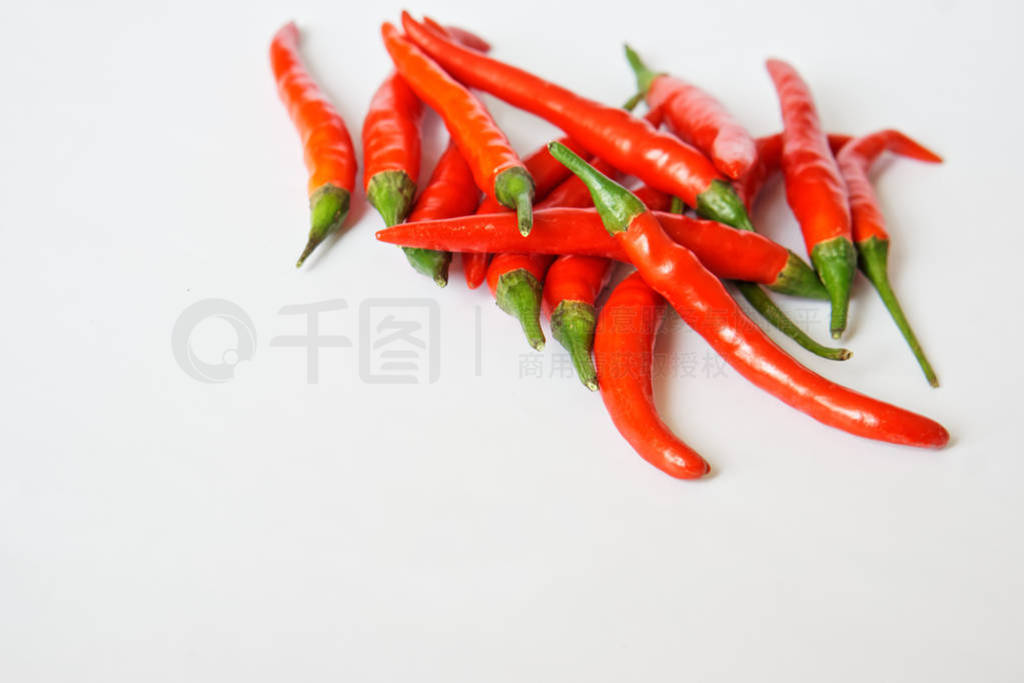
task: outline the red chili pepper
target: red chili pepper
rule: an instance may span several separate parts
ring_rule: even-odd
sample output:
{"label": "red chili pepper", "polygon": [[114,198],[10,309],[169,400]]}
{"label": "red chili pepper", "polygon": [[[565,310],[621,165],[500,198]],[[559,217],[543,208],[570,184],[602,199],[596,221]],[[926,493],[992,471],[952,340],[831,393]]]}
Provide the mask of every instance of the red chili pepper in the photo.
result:
{"label": "red chili pepper", "polygon": [[[551,157],[545,144],[524,159],[524,165],[535,181],[535,201],[539,209],[541,205],[550,206],[550,203],[542,204],[548,194],[568,178],[574,178],[563,165]],[[487,252],[463,252],[463,263],[467,285],[471,289],[477,288],[485,279],[491,254]],[[476,212],[478,214],[502,213],[506,210],[497,201],[486,197],[480,204]],[[574,150],[580,149],[576,143],[566,136],[559,141]]]}
{"label": "red chili pepper", "polygon": [[555,260],[548,271],[543,290],[544,306],[550,317],[552,335],[568,351],[577,375],[584,386],[594,391],[598,389],[597,377],[590,353],[592,348],[597,320],[595,301],[606,283],[611,271],[612,260],[601,257],[570,255],[562,255]]}
{"label": "red chili pepper", "polygon": [[809,88],[793,67],[779,60],[770,59],[766,64],[778,94],[784,123],[782,162],[786,183],[787,200],[801,227],[807,250],[830,296],[831,306],[830,330],[833,338],[839,338],[846,327],[850,290],[856,266],[856,252],[853,245],[849,209],[844,183],[821,126]]}
{"label": "red chili pepper", "polygon": [[687,323],[695,330],[734,368],[747,379],[790,405],[824,423],[863,437],[919,447],[940,447],[948,443],[948,432],[939,424],[929,419],[849,390],[818,375],[791,358],[746,317],[718,279],[704,268],[692,252],[672,240],[655,217],[625,188],[597,172],[581,158],[556,143],[551,143],[552,154],[586,182],[607,230],[613,234],[648,285],[665,297]]}
{"label": "red chili pepper", "polygon": [[309,174],[308,188],[311,210],[311,226],[308,242],[297,262],[297,268],[327,236],[338,229],[346,216],[355,182],[356,162],[353,144],[344,122],[309,74],[302,62],[298,49],[299,33],[294,23],[288,23],[275,34],[270,47],[270,60],[279,95],[302,139],[305,163]]}
{"label": "red chili pepper", "polygon": [[[736,181],[734,185],[737,194],[750,211],[765,182],[780,169],[781,164],[783,140],[782,133],[778,133],[756,139],[755,143],[757,150],[757,162],[744,177]],[[830,150],[835,155],[853,137],[842,134],[829,134],[827,138]]]}
{"label": "red chili pepper", "polygon": [[598,377],[602,398],[615,426],[640,456],[659,469],[673,477],[687,479],[702,477],[710,471],[708,464],[701,456],[676,437],[660,418],[653,401],[652,380],[654,341],[665,312],[665,300],[645,283],[638,273],[633,273],[615,287],[600,313],[594,345]]}
{"label": "red chili pepper", "polygon": [[645,205],[650,211],[657,211],[677,213],[682,213],[674,205],[673,200],[677,199],[645,184],[641,184],[631,190]]}
{"label": "red chili pepper", "polygon": [[[480,194],[469,168],[454,142],[450,143],[440,158],[427,185],[421,193],[407,220],[420,221],[455,217],[471,213],[476,207]],[[430,277],[441,287],[446,286],[451,255],[450,251],[403,247],[410,262],[418,271]]]}
{"label": "red chili pepper", "polygon": [[387,226],[402,222],[410,209],[415,196],[420,164],[421,147],[419,125],[423,109],[422,104],[399,74],[393,72],[381,85],[372,98],[362,131],[364,163],[364,188],[370,203],[380,212]]}
{"label": "red chili pepper", "polygon": [[412,43],[404,38],[392,24],[384,23],[381,29],[385,45],[397,69],[419,98],[438,112],[474,174],[478,187],[505,206],[517,210],[520,231],[527,235],[532,224],[531,212],[534,189],[532,178],[504,135],[480,100],[443,70]]}
{"label": "red chili pepper", "polygon": [[[603,228],[600,217],[594,209],[542,208],[536,211],[534,230],[526,239],[518,234],[513,216],[506,214],[465,216],[441,221],[408,222],[377,232],[378,240],[400,245],[465,252],[478,251],[497,253],[515,250],[534,253],[589,255],[628,261],[627,255]],[[757,233],[736,230],[715,222],[667,213],[656,213],[658,219],[672,238],[693,251],[710,270],[720,277],[756,282],[772,286],[777,291],[788,293],[788,283],[804,279],[797,271],[808,266],[794,259],[785,248]]]}
{"label": "red chili pepper", "polygon": [[650,70],[630,46],[626,44],[625,49],[627,58],[636,75],[639,91],[645,93],[649,108],[662,113],[675,133],[708,155],[721,172],[734,179],[742,178],[756,162],[757,153],[753,139],[718,100],[699,88],[683,80]]}
{"label": "red chili pepper", "polygon": [[508,253],[498,253],[492,259],[487,270],[487,282],[492,294],[501,309],[518,320],[530,346],[537,350],[543,349],[545,340],[539,321],[541,308],[542,286],[546,272],[554,257],[542,254]]}
{"label": "red chili pepper", "polygon": [[938,379],[906,317],[891,286],[887,271],[889,237],[884,226],[884,219],[867,173],[873,163],[884,151],[888,150],[923,161],[942,163],[940,157],[898,131],[884,130],[852,141],[843,146],[838,156],[838,162],[847,186],[851,212],[853,239],[860,256],[859,265],[875,287],[917,360],[929,383],[934,387],[938,387]]}
{"label": "red chili pepper", "polygon": [[409,38],[441,64],[448,72],[469,86],[479,88],[547,120],[564,131],[591,153],[609,162],[623,172],[637,177],[653,187],[682,198],[704,216],[738,227],[751,226],[746,211],[728,183],[705,156],[673,135],[656,130],[650,123],[619,108],[610,107],[582,97],[568,90],[523,71],[460,46],[403,13],[402,21]]}

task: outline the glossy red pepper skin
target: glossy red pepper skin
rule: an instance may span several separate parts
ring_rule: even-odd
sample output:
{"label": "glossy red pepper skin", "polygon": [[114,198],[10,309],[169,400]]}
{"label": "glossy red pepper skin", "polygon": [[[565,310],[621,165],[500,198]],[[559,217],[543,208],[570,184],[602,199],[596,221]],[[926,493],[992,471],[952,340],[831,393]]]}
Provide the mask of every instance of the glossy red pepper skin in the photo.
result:
{"label": "glossy red pepper skin", "polygon": [[896,130],[884,130],[879,132],[852,140],[844,145],[838,156],[839,165],[847,186],[853,225],[853,238],[859,254],[859,266],[875,287],[912,352],[931,386],[938,387],[938,379],[892,288],[888,275],[888,260],[889,238],[882,213],[867,173],[876,159],[886,150],[923,161],[938,163],[942,161],[941,157]]}
{"label": "glossy red pepper skin", "polygon": [[438,113],[470,168],[480,189],[507,207],[516,209],[519,216],[521,231],[528,232],[530,227],[530,213],[533,195],[533,181],[505,135],[497,125],[482,102],[461,84],[450,76],[411,42],[405,39],[393,25],[386,23],[380,28],[383,40],[397,70],[419,98]]}
{"label": "glossy red pepper skin", "polygon": [[[501,214],[467,216],[439,221],[409,222],[377,232],[378,240],[401,245],[466,252],[472,249],[494,253],[518,250],[539,253],[597,256],[628,262],[628,256],[604,228],[596,209],[552,208],[537,210],[534,215],[535,223],[530,236],[524,238],[518,233],[513,215]],[[787,249],[756,233],[736,230],[718,223],[675,214],[656,213],[658,219],[672,238],[693,251],[709,269],[720,277],[769,284],[776,284],[790,257]]]}
{"label": "glossy red pepper skin", "polygon": [[[765,182],[781,168],[781,163],[783,140],[781,133],[757,138],[755,144],[757,151],[757,161],[745,176],[734,183],[734,188],[737,194],[747,207],[751,209]],[[834,154],[838,154],[839,150],[853,137],[843,134],[829,134],[827,138],[830,150]]]}
{"label": "glossy red pepper skin", "polygon": [[[419,221],[448,218],[465,215],[474,211],[481,196],[471,172],[454,143],[450,142],[437,163],[429,181],[421,193],[408,217],[409,221]],[[410,262],[416,270],[430,277],[440,286],[446,286],[451,255],[450,251],[404,247]]]}
{"label": "glossy red pepper skin", "polygon": [[823,423],[866,438],[919,447],[939,448],[948,443],[949,433],[939,424],[927,418],[855,392],[830,381],[801,365],[780,348],[743,313],[716,276],[707,270],[692,252],[671,239],[656,218],[626,189],[600,174],[573,153],[552,143],[552,153],[587,182],[607,230],[612,233],[647,284],[667,299],[683,319],[709,343],[724,360],[749,381],[788,404]]}
{"label": "glossy red pepper skin", "polygon": [[792,66],[779,60],[769,59],[766,64],[779,98],[784,128],[783,135],[782,168],[785,176],[787,200],[801,227],[807,250],[830,296],[831,304],[830,332],[837,339],[846,327],[850,288],[856,267],[856,254],[852,241],[850,214],[844,182],[823,130],[808,86]]}
{"label": "glossy red pepper skin", "polygon": [[[526,157],[523,161],[526,168],[534,179],[536,207],[550,206],[551,202],[545,203],[548,195],[561,184],[574,176],[563,165],[551,157],[545,144]],[[484,281],[491,256],[489,252],[463,252],[464,273],[469,289],[475,289]],[[501,213],[507,210],[500,203],[491,198],[485,198],[480,204],[476,213],[483,214]],[[576,151],[581,151],[578,145],[568,137],[562,137],[559,142]]]}
{"label": "glossy red pepper skin", "polygon": [[628,44],[625,49],[627,57],[637,76],[639,89],[646,92],[646,101],[650,109],[661,113],[673,132],[709,156],[720,172],[733,179],[739,179],[747,173],[757,160],[757,152],[754,141],[746,130],[719,101],[703,90],[679,78],[650,71]]}
{"label": "glossy red pepper skin", "polygon": [[659,131],[647,121],[633,116],[621,108],[610,107],[586,98],[523,71],[460,46],[403,13],[402,22],[409,38],[460,81],[490,93],[517,107],[541,117],[563,130],[592,154],[607,161],[622,172],[635,176],[657,189],[680,197],[707,217],[738,227],[748,227],[750,223],[742,203],[736,198],[725,179],[702,153],[671,134]]}
{"label": "glossy red pepper skin", "polygon": [[302,61],[299,52],[299,33],[295,23],[288,23],[275,34],[270,47],[270,60],[279,95],[299,133],[303,145],[304,159],[309,175],[308,186],[312,223],[307,244],[296,265],[300,266],[318,245],[344,222],[354,186],[357,166],[354,147],[345,123],[309,74]]}
{"label": "glossy red pepper skin", "polygon": [[662,471],[676,478],[689,479],[702,477],[710,471],[708,464],[700,455],[676,437],[660,418],[653,400],[652,379],[654,342],[665,312],[665,300],[647,285],[638,273],[633,273],[615,287],[600,314],[595,337],[594,350],[601,396],[616,428],[640,456]]}

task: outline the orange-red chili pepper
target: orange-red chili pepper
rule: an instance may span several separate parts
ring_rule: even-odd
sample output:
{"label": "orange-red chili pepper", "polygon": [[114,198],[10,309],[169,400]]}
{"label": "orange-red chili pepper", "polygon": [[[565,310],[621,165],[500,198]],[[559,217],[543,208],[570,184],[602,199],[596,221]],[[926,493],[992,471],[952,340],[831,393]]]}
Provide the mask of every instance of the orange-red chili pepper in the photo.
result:
{"label": "orange-red chili pepper", "polygon": [[651,464],[673,477],[685,479],[700,478],[710,471],[709,465],[699,454],[676,437],[660,418],[654,404],[652,387],[653,349],[657,331],[663,319],[666,306],[664,298],[648,286],[638,273],[633,273],[615,287],[601,311],[594,343],[594,352],[601,395],[610,416],[617,429],[638,454]]}
{"label": "orange-red chili pepper", "polygon": [[807,250],[830,296],[831,308],[830,332],[834,338],[839,338],[846,327],[850,290],[856,266],[856,252],[853,245],[849,209],[844,182],[821,125],[809,88],[793,67],[779,60],[769,59],[766,65],[778,93],[784,126],[782,164],[786,182],[787,200],[801,227]]}
{"label": "orange-red chili pepper", "polygon": [[[480,194],[469,168],[455,144],[451,141],[437,163],[430,179],[417,200],[407,220],[418,221],[455,217],[470,213],[476,208]],[[403,247],[410,262],[418,271],[430,277],[440,286],[446,286],[451,258],[451,251]]]}
{"label": "orange-red chili pepper", "polygon": [[[781,132],[776,134],[762,137],[755,140],[757,151],[757,161],[744,177],[734,182],[734,187],[738,195],[750,211],[764,183],[781,167],[783,139]],[[840,134],[829,134],[827,138],[830,150],[834,154],[838,154],[839,150],[852,138],[848,135]]]}
{"label": "orange-red chili pepper", "polygon": [[402,221],[412,206],[416,191],[420,164],[421,148],[419,125],[423,109],[422,104],[399,74],[393,72],[385,80],[372,97],[362,130],[364,165],[364,189],[371,204],[381,213],[386,225],[393,225]]}
{"label": "orange-red chili pepper", "polygon": [[[514,250],[535,253],[589,255],[628,261],[628,256],[603,228],[600,217],[595,209],[563,208],[539,208],[535,213],[535,228],[529,237],[524,238],[518,233],[513,216],[506,214],[482,214],[435,221],[409,222],[376,232],[377,239],[398,245],[466,252],[475,251],[498,253]],[[799,260],[794,260],[788,250],[760,234],[732,229],[719,223],[675,214],[657,212],[655,216],[673,239],[694,252],[705,266],[720,277],[755,282],[771,286],[778,291],[788,294],[787,284],[804,278],[793,275],[794,269],[809,268]]]}
{"label": "orange-red chili pepper", "polygon": [[[535,200],[538,209],[550,192],[573,175],[560,163],[551,157],[545,144],[526,157],[522,162],[535,181]],[[475,289],[484,281],[491,255],[486,252],[464,252],[463,257],[464,272],[468,288]],[[495,200],[488,197],[481,202],[476,213],[481,214],[501,213],[506,210]],[[576,143],[566,136],[559,141],[575,150],[580,149]]]}
{"label": "orange-red chili pepper", "polygon": [[875,160],[886,150],[924,161],[940,163],[943,159],[897,130],[885,130],[855,139],[844,145],[838,155],[838,163],[846,183],[851,210],[853,239],[860,256],[859,265],[875,287],[917,360],[931,386],[938,386],[938,379],[905,315],[892,287],[887,273],[889,240],[884,221],[874,190],[868,177],[868,171]]}
{"label": "orange-red chili pepper", "polygon": [[607,229],[619,243],[648,285],[667,299],[683,319],[709,343],[729,364],[750,381],[795,408],[826,424],[860,436],[906,445],[938,448],[948,443],[949,433],[939,424],[927,418],[865,396],[823,378],[791,358],[746,317],[719,280],[706,269],[692,252],[671,239],[651,212],[625,188],[599,173],[572,151],[551,143],[552,154],[586,182]]}
{"label": "orange-red chili pepper", "polygon": [[498,253],[492,259],[487,270],[487,282],[499,308],[518,320],[530,346],[537,350],[544,349],[545,339],[539,321],[541,308],[542,286],[546,271],[555,257],[544,254],[509,253]]}
{"label": "orange-red chili pepper", "polygon": [[544,307],[550,318],[552,335],[568,352],[578,377],[585,386],[593,391],[598,389],[595,369],[591,357],[591,353],[597,321],[596,299],[607,282],[613,261],[602,257],[571,255],[562,255],[557,258],[548,270],[543,289]]}
{"label": "orange-red chili pepper", "polygon": [[531,213],[534,190],[533,180],[506,137],[490,115],[483,103],[461,84],[455,80],[411,42],[405,39],[392,24],[384,23],[381,30],[385,45],[397,69],[419,98],[438,112],[470,167],[481,190],[505,206],[517,210],[520,231],[527,235],[532,224]]}
{"label": "orange-red chili pepper", "polygon": [[626,57],[636,76],[639,91],[645,93],[649,108],[662,113],[673,131],[683,139],[707,154],[722,173],[733,179],[742,178],[756,162],[757,152],[753,139],[719,101],[703,90],[681,79],[652,71],[630,46],[625,45]]}
{"label": "orange-red chili pepper", "polygon": [[275,34],[270,47],[270,60],[279,95],[300,135],[303,144],[305,164],[309,173],[308,189],[311,209],[311,227],[307,244],[296,264],[299,267],[318,245],[342,224],[349,208],[357,167],[352,141],[344,122],[316,84],[306,69],[299,54],[299,33],[295,23],[288,23]]}
{"label": "orange-red chili pepper", "polygon": [[679,196],[705,216],[739,228],[751,226],[746,211],[728,183],[703,154],[671,134],[659,131],[646,120],[634,117],[622,109],[603,105],[521,70],[460,46],[403,13],[402,21],[409,38],[441,64],[448,72],[469,86],[479,88],[547,120],[564,131],[591,153],[611,163],[622,172],[636,176],[651,186],[670,194]]}

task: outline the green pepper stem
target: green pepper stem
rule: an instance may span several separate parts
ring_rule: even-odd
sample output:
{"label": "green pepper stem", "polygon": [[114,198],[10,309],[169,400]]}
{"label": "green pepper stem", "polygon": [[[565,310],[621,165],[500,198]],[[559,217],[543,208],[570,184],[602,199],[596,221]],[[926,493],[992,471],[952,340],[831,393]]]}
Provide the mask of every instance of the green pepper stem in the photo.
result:
{"label": "green pepper stem", "polygon": [[655,78],[662,74],[652,71],[641,59],[636,51],[629,44],[624,44],[624,47],[627,60],[634,73],[637,82],[638,90],[645,95],[648,91]]}
{"label": "green pepper stem", "polygon": [[612,234],[625,231],[635,217],[647,211],[643,202],[625,188],[601,173],[571,150],[558,142],[554,141],[548,144],[548,149],[552,156],[580,178],[587,187],[597,210],[607,231]]}
{"label": "green pepper stem", "polygon": [[577,375],[581,382],[592,391],[596,391],[598,387],[596,370],[591,355],[596,326],[597,316],[594,306],[582,301],[563,300],[553,309],[551,317],[551,331],[554,338],[568,351]]}
{"label": "green pepper stem", "polygon": [[670,200],[669,212],[676,214],[683,214],[685,211],[685,204],[680,198],[676,196],[672,196]]}
{"label": "green pepper stem", "polygon": [[630,97],[621,107],[627,111],[632,112],[640,102],[644,100],[646,92],[640,91]]}
{"label": "green pepper stem", "polygon": [[416,191],[416,184],[405,171],[383,171],[373,175],[368,183],[366,192],[368,201],[378,210],[388,228],[404,221],[412,207]]}
{"label": "green pepper stem", "polygon": [[720,179],[715,179],[705,191],[697,195],[697,205],[695,209],[700,216],[723,223],[742,230],[755,231],[745,206],[729,183]]}
{"label": "green pepper stem", "polygon": [[874,286],[916,359],[930,385],[934,387],[940,386],[937,377],[905,315],[899,302],[891,286],[887,271],[887,260],[889,241],[872,237],[856,244],[860,257],[860,266]]}
{"label": "green pepper stem", "polygon": [[797,255],[790,250],[787,262],[778,275],[775,281],[767,286],[775,292],[812,299],[829,300],[829,295],[815,271]]}
{"label": "green pepper stem", "polygon": [[532,203],[535,192],[534,182],[528,171],[523,167],[516,166],[505,170],[498,174],[495,180],[495,198],[506,207],[516,211],[519,231],[523,236],[528,235],[532,227]]}
{"label": "green pepper stem", "polygon": [[811,259],[820,276],[825,288],[828,292],[831,305],[830,331],[833,339],[839,339],[846,327],[850,292],[854,274],[856,270],[857,258],[856,251],[851,240],[845,237],[836,237],[819,243],[811,250]]}
{"label": "green pepper stem", "polygon": [[350,205],[350,193],[346,190],[331,184],[325,184],[312,193],[310,197],[311,215],[311,227],[307,243],[296,263],[296,267],[301,267],[310,254],[332,233],[338,229],[343,222]]}
{"label": "green pepper stem", "polygon": [[793,322],[757,284],[743,282],[736,282],[737,287],[743,296],[758,313],[781,332],[795,341],[802,347],[820,357],[832,360],[846,360],[853,355],[848,349],[827,347],[815,341]]}
{"label": "green pepper stem", "polygon": [[450,252],[410,247],[402,247],[408,261],[416,271],[429,277],[440,287],[445,287],[448,282],[448,271],[452,256]]}
{"label": "green pepper stem", "polygon": [[499,308],[518,320],[530,346],[536,350],[544,349],[545,339],[540,324],[540,314],[542,290],[540,282],[529,271],[520,268],[503,274],[499,278],[496,289],[496,301]]}

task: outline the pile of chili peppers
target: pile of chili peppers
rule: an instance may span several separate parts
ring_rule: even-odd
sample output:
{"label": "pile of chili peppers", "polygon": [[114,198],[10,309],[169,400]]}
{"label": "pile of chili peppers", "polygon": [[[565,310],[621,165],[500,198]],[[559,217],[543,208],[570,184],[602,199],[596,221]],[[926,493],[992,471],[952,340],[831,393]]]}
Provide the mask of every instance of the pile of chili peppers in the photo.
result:
{"label": "pile of chili peppers", "polygon": [[[498,306],[517,320],[530,346],[539,350],[545,341],[540,317],[548,317],[552,335],[567,350],[581,383],[600,394],[617,429],[644,459],[675,478],[698,478],[710,471],[706,461],[671,432],[658,415],[652,398],[652,350],[658,327],[668,304],[744,378],[820,422],[863,437],[910,446],[941,448],[949,433],[935,421],[844,388],[809,370],[776,345],[741,309],[725,284],[728,280],[763,318],[813,354],[836,360],[849,359],[849,351],[820,344],[789,319],[764,290],[829,301],[831,335],[838,340],[847,326],[851,284],[859,267],[874,285],[932,387],[939,382],[891,288],[887,273],[888,233],[867,172],[885,150],[921,161],[940,162],[940,157],[895,129],[857,137],[825,133],[808,86],[791,65],[773,58],[765,63],[780,100],[782,132],[756,139],[706,89],[649,68],[629,45],[625,52],[638,89],[624,107],[602,104],[488,56],[490,44],[468,31],[402,13],[401,28],[385,22],[380,33],[394,66],[373,97],[362,128],[365,196],[385,221],[377,239],[400,246],[411,266],[444,287],[453,253],[461,253],[468,287],[486,283]],[[356,184],[355,148],[345,124],[304,67],[294,23],[276,33],[269,53],[279,93],[301,135],[309,177],[311,229],[298,266],[343,222]],[[810,262],[756,232],[749,212],[766,180],[781,170],[787,200],[802,230]],[[554,124],[567,135],[520,157],[473,89],[484,91]],[[421,121],[425,103],[442,118],[451,140],[426,183],[420,187]],[[598,301],[619,261],[636,269],[613,288],[600,310]],[[631,111],[643,100],[649,110],[642,118]]]}

